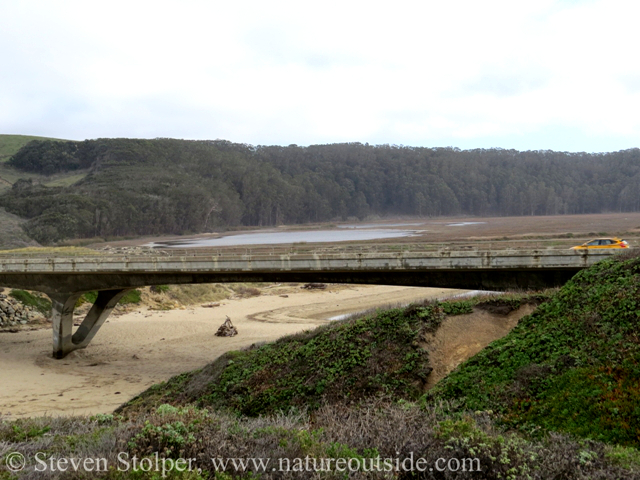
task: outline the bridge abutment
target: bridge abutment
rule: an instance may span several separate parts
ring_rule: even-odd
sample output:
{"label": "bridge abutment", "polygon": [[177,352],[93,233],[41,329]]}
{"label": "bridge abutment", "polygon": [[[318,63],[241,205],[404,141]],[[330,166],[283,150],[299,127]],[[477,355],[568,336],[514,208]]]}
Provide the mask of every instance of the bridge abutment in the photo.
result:
{"label": "bridge abutment", "polygon": [[129,289],[100,290],[95,302],[77,330],[73,333],[73,314],[76,304],[82,293],[63,294],[57,293],[49,295],[52,301],[53,347],[53,357],[59,359],[63,358],[74,350],[85,348],[93,338],[123,295],[127,293]]}

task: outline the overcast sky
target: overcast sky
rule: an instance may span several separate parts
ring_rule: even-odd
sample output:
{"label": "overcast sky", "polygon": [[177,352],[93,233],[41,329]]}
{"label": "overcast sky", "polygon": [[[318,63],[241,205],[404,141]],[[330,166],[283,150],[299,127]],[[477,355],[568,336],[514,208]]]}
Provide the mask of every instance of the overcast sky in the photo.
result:
{"label": "overcast sky", "polygon": [[530,0],[314,1],[229,0],[187,1],[0,0],[0,133],[38,135],[78,140],[105,137],[220,139],[256,145],[302,145],[349,142],[437,147],[541,149],[598,152],[640,147],[640,73],[638,24],[640,1]]}

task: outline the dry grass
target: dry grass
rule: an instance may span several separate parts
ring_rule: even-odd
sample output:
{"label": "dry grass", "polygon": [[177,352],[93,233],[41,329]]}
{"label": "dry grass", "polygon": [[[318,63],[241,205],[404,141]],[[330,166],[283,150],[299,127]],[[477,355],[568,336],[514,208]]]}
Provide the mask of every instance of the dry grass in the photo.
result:
{"label": "dry grass", "polygon": [[69,174],[63,175],[58,175],[53,179],[45,183],[46,186],[51,187],[67,187],[72,185],[78,182],[87,176],[88,172],[86,171],[82,173]]}
{"label": "dry grass", "polygon": [[183,305],[191,305],[209,302],[217,302],[228,298],[232,295],[232,291],[227,286],[220,284],[195,284],[191,285],[172,285],[168,291],[164,294],[170,299]]}
{"label": "dry grass", "polygon": [[60,247],[27,247],[0,251],[1,254],[22,255],[49,255],[53,254],[67,256],[74,256],[89,255],[93,256],[98,255],[104,255],[105,253],[91,249],[82,247],[66,246],[62,246]]}
{"label": "dry grass", "polygon": [[247,298],[261,295],[260,289],[255,287],[250,284],[230,284],[229,287],[236,295],[243,298]]}

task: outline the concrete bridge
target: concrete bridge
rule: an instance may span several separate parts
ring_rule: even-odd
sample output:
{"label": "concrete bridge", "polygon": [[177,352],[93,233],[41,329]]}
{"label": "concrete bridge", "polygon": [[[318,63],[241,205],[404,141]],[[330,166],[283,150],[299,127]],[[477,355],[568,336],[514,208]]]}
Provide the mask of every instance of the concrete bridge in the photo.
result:
{"label": "concrete bridge", "polygon": [[[579,271],[614,253],[610,250],[582,251],[543,249],[539,250],[463,251],[399,252],[286,253],[270,254],[202,254],[195,249],[190,255],[101,255],[77,257],[0,256],[0,286],[42,291],[52,299],[53,356],[60,359],[72,351],[87,346],[122,296],[132,288],[151,285],[238,282],[316,282],[395,285],[489,290],[536,289],[562,285]],[[97,300],[77,330],[73,332],[73,313],[76,302],[84,292],[98,290]]]}

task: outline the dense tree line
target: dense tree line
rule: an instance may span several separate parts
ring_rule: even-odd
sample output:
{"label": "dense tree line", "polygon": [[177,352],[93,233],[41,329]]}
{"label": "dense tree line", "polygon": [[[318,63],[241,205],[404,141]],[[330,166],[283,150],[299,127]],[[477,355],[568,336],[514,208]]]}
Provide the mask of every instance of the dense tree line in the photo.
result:
{"label": "dense tree line", "polygon": [[29,220],[25,228],[33,238],[46,243],[76,237],[195,233],[228,226],[289,224],[396,214],[427,216],[466,214],[471,215],[546,215],[640,210],[640,149],[598,154],[493,149],[461,150],[453,148],[429,148],[352,143],[308,146],[253,146],[222,141],[101,139],[78,142],[31,141],[8,162],[26,173],[50,174],[77,170],[88,171],[88,175],[70,188],[47,187],[24,180],[16,183],[11,191],[0,197],[0,206]]}

